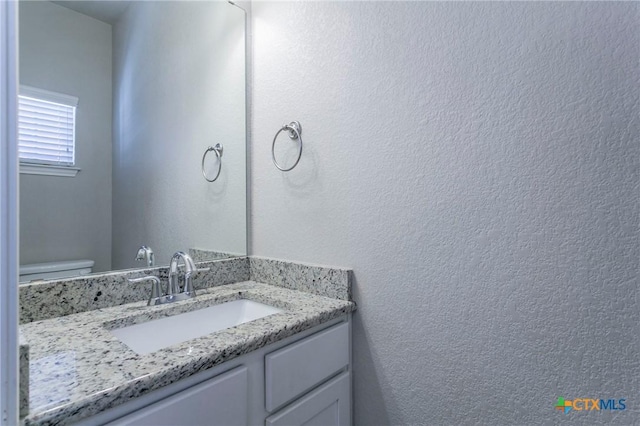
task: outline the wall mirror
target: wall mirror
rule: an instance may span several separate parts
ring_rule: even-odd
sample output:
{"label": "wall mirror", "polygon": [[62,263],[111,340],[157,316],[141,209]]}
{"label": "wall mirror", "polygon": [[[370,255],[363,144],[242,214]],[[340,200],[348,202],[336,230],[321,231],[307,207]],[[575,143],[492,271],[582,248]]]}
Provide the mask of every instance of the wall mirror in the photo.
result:
{"label": "wall mirror", "polygon": [[[21,1],[19,7],[20,85],[28,94],[31,88],[76,98],[73,164],[46,166],[21,161],[20,186],[20,266],[87,259],[93,261],[92,273],[147,266],[134,260],[140,245],[152,248],[157,266],[166,265],[174,252],[191,250],[195,260],[205,260],[246,254],[246,180],[245,11],[230,3],[215,1]],[[34,146],[49,135],[48,116],[25,112],[26,121],[40,117],[45,123],[31,134]],[[218,143],[223,147],[221,158],[212,150],[203,162],[203,154]],[[221,165],[220,176],[209,183],[202,174],[213,177]],[[30,281],[21,275],[21,282]]]}

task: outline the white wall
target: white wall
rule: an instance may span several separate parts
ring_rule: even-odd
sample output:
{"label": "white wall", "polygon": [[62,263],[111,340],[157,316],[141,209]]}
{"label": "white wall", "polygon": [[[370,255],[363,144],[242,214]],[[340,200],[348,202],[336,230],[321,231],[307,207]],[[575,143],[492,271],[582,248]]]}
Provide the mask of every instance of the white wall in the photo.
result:
{"label": "white wall", "polygon": [[[246,254],[246,214],[244,12],[226,2],[134,2],[114,28],[114,142],[113,265],[116,269],[137,266],[133,260],[138,247],[143,244],[152,246],[158,263],[167,263],[171,255],[178,249],[198,248],[230,253]],[[219,179],[213,183],[206,182],[201,173],[201,158],[206,148],[219,142],[224,145],[223,166]],[[210,162],[208,174],[215,174],[214,163]]]}
{"label": "white wall", "polygon": [[20,3],[20,82],[27,85],[76,96],[79,100],[76,128],[76,166],[82,169],[75,178],[26,175],[20,174],[20,264],[75,259],[95,259],[95,271],[111,270],[111,155],[112,147],[111,26],[49,2],[29,1]]}
{"label": "white wall", "polygon": [[[253,4],[252,191],[251,254],[354,268],[356,279],[354,297],[359,305],[354,324],[355,424],[546,424],[568,421],[627,424],[640,423],[638,274],[640,253],[638,233],[639,99],[638,3],[285,2]],[[298,168],[285,175],[271,164],[270,143],[280,125],[291,120],[302,121],[305,150]],[[607,412],[562,414],[553,409],[557,397],[626,398],[629,409],[616,416]]]}

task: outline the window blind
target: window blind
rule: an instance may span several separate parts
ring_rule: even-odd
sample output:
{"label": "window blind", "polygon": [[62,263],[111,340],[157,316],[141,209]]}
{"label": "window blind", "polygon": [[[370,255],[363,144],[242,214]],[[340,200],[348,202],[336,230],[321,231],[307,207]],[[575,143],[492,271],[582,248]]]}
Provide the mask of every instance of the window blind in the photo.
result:
{"label": "window blind", "polygon": [[26,86],[20,86],[18,121],[19,157],[21,162],[26,163],[71,166],[75,164],[75,120],[78,98],[71,96]]}

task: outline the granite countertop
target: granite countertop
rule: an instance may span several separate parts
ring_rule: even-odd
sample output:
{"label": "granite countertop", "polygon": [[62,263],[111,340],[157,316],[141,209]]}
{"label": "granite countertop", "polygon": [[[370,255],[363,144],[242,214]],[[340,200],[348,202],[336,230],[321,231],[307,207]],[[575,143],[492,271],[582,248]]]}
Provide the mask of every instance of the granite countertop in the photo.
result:
{"label": "granite countertop", "polygon": [[[196,298],[171,304],[148,307],[145,302],[137,302],[23,324],[20,329],[29,344],[30,406],[24,425],[63,425],[85,418],[204,370],[355,310],[355,303],[252,281],[244,281],[201,290]],[[138,355],[108,331],[112,329],[173,315],[238,299],[248,299],[281,308],[284,312],[276,314],[157,351],[147,355]]]}

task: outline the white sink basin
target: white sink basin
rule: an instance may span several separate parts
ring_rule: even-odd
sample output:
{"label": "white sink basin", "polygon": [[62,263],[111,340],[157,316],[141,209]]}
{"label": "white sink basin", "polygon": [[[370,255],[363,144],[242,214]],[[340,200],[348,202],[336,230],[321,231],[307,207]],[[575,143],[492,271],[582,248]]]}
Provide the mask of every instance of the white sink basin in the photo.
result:
{"label": "white sink basin", "polygon": [[246,299],[242,299],[193,311],[112,330],[111,333],[137,353],[142,355],[151,353],[155,351],[218,331],[261,318],[284,311],[281,309]]}

